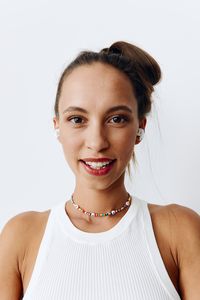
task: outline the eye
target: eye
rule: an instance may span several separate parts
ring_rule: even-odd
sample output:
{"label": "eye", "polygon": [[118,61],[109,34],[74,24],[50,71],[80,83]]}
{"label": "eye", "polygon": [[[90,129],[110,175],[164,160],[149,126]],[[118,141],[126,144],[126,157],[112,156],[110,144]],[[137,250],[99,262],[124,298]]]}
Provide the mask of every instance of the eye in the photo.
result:
{"label": "eye", "polygon": [[83,120],[83,118],[79,116],[73,116],[67,119],[68,121],[73,123],[74,124],[81,124]]}
{"label": "eye", "polygon": [[128,117],[127,117],[123,115],[117,115],[113,117],[112,117],[111,121],[112,120],[114,121],[112,123],[116,124],[120,123],[124,123],[128,121]]}

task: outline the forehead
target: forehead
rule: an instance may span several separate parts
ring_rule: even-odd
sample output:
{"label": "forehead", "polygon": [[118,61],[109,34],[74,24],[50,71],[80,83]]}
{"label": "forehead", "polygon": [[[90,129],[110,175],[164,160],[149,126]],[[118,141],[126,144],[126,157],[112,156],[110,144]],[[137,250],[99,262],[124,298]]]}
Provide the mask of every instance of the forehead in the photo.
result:
{"label": "forehead", "polygon": [[126,74],[114,67],[107,64],[97,62],[89,65],[83,65],[75,68],[66,78],[63,83],[60,100],[60,107],[65,107],[67,104],[72,105],[82,106],[93,105],[97,106],[98,103],[103,105],[122,104],[130,104],[135,105],[135,98],[133,88],[130,80]]}

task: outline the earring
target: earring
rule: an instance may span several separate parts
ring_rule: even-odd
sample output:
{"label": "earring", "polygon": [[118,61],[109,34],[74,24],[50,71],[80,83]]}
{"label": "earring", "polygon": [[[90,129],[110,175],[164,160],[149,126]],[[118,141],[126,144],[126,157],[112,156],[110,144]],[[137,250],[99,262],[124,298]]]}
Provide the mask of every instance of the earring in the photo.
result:
{"label": "earring", "polygon": [[137,134],[138,138],[139,136],[139,141],[141,141],[143,139],[144,135],[145,132],[143,128],[139,128]]}
{"label": "earring", "polygon": [[57,139],[59,136],[59,128],[57,128],[55,129],[56,135]]}

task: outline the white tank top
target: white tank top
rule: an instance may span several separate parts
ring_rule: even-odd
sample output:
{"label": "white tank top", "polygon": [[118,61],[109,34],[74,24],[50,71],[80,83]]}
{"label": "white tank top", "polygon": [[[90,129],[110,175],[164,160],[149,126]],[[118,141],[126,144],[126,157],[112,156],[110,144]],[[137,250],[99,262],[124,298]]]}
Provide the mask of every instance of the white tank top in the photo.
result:
{"label": "white tank top", "polygon": [[107,231],[98,233],[91,233],[82,231],[74,226],[66,213],[64,202],[52,208],[48,220],[45,231],[39,250],[31,279],[23,299],[26,300],[137,300],[181,300],[168,274],[158,248],[154,234],[147,202],[134,196],[132,202],[126,213],[114,227]]}

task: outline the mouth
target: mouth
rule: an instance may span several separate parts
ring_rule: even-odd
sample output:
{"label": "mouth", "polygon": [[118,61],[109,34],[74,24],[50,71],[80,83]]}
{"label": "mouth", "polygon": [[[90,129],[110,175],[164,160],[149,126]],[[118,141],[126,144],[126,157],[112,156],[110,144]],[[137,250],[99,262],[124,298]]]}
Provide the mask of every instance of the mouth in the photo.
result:
{"label": "mouth", "polygon": [[116,160],[116,159],[111,160],[109,159],[94,160],[94,159],[92,160],[91,158],[90,162],[87,158],[87,160],[79,160],[87,166],[93,169],[103,169],[113,164]]}
{"label": "mouth", "polygon": [[112,160],[106,161],[105,160],[102,162],[98,161],[96,162],[80,160],[84,168],[87,172],[88,173],[92,175],[100,176],[105,175],[112,169],[114,164],[116,160],[116,159]]}

